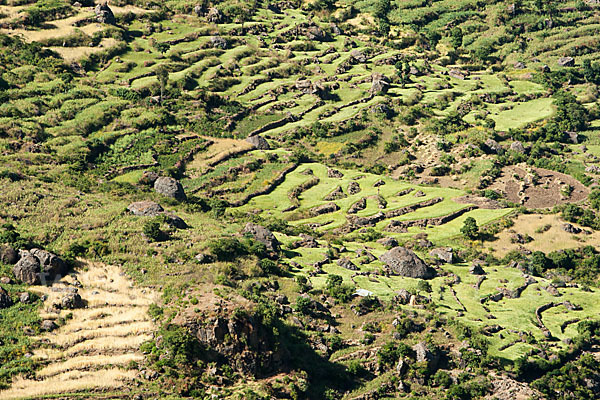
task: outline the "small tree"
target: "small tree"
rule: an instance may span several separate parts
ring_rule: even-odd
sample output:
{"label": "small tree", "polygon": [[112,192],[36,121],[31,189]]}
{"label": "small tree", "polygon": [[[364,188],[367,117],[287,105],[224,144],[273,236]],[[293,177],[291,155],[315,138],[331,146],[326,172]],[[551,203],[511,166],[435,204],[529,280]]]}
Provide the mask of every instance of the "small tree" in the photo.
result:
{"label": "small tree", "polygon": [[160,85],[160,103],[162,104],[164,93],[164,91],[168,82],[169,74],[169,73],[167,69],[164,65],[159,65],[156,70],[156,75]]}
{"label": "small tree", "polygon": [[476,221],[473,217],[467,217],[461,229],[461,233],[467,238],[473,240],[477,238],[479,234],[479,228]]}

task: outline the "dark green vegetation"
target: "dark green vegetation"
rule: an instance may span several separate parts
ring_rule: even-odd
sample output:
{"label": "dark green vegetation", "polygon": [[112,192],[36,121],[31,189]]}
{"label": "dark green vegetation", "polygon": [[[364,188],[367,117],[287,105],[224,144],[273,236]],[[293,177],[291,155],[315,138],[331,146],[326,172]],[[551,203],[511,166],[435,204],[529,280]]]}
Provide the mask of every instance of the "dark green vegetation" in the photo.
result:
{"label": "dark green vegetation", "polygon": [[[66,397],[129,396],[172,398],[270,398],[313,399],[422,398],[471,399],[493,397],[597,398],[600,394],[599,355],[600,192],[597,188],[600,156],[600,69],[598,4],[584,1],[497,1],[463,0],[256,2],[247,0],[203,2],[118,0],[110,3],[115,18],[93,12],[96,2],[0,0],[0,242],[15,249],[46,248],[74,264],[77,258],[120,266],[137,284],[161,295],[149,310],[154,323],[138,328],[150,338],[138,349],[125,346],[117,356],[144,353],[145,359],[114,365],[130,379],[103,387],[93,384],[70,390]],[[52,367],[52,362],[39,357],[42,300],[20,301],[20,294],[31,289],[15,280],[12,263],[2,257],[0,276],[10,302],[0,312],[0,390],[22,373],[33,380],[37,366]],[[517,215],[546,217],[552,212],[556,218],[526,235]],[[128,340],[107,328],[95,335],[115,343]],[[73,367],[79,373],[108,373],[111,363],[98,367]],[[389,261],[398,245],[407,249],[401,261]],[[63,320],[55,335],[63,335],[70,323]],[[93,347],[73,356],[92,356]],[[60,395],[44,389],[40,396]],[[85,337],[80,347],[97,338]]]}

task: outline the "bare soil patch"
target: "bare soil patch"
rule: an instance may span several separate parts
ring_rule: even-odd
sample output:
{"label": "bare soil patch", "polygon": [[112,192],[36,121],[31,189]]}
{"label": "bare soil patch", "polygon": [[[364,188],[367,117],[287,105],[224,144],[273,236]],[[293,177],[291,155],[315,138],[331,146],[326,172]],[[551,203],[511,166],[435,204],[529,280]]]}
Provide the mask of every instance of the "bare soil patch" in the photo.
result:
{"label": "bare soil patch", "polygon": [[571,176],[561,173],[540,168],[530,167],[523,165],[505,167],[502,171],[502,174],[490,188],[502,192],[507,200],[516,203],[521,204],[529,208],[550,208],[560,204],[578,202],[586,199],[589,191],[584,185]]}

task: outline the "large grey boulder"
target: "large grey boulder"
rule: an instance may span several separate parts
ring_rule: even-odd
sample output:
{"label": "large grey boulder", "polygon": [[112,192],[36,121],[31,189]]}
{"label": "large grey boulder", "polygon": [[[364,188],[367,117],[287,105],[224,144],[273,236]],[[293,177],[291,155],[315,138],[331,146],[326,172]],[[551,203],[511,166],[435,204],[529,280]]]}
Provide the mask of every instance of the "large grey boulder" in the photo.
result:
{"label": "large grey boulder", "polygon": [[11,298],[6,290],[0,287],[0,309],[3,309],[11,306],[13,303]]}
{"label": "large grey boulder", "polygon": [[33,249],[29,251],[21,251],[19,260],[13,268],[13,273],[17,279],[26,284],[34,285],[52,281],[64,274],[67,268],[66,262],[56,255],[47,251],[39,249]]}
{"label": "large grey boulder", "polygon": [[271,231],[259,225],[248,222],[242,231],[242,234],[248,234],[252,236],[255,240],[262,243],[266,246],[267,250],[277,252],[280,250],[280,244],[279,242]]}
{"label": "large grey boulder", "polygon": [[225,49],[229,46],[227,40],[220,36],[216,35],[217,36],[213,36],[210,38],[212,46],[215,48]]}
{"label": "large grey boulder", "polygon": [[180,182],[173,178],[169,177],[159,177],[154,184],[154,190],[159,193],[165,196],[173,198],[179,201],[186,201],[186,196],[184,190]]}
{"label": "large grey boulder", "polygon": [[259,135],[253,135],[255,136],[251,136],[247,137],[246,141],[253,145],[255,149],[264,150],[269,150],[270,146],[266,139]]}
{"label": "large grey boulder", "polygon": [[152,217],[160,215],[164,210],[162,206],[157,203],[150,201],[141,201],[132,203],[128,206],[127,210],[137,216],[148,216]]}
{"label": "large grey boulder", "polygon": [[97,21],[101,23],[111,24],[112,25],[116,24],[116,20],[114,14],[106,2],[101,4],[98,4],[95,8],[95,12]]}
{"label": "large grey boulder", "polygon": [[435,270],[429,266],[412,251],[404,247],[395,247],[380,256],[380,260],[386,264],[393,271],[398,274],[405,277],[424,279],[429,279],[435,277]]}
{"label": "large grey boulder", "polygon": [[16,279],[26,284],[33,285],[40,283],[40,275],[41,269],[40,265],[39,260],[28,251],[23,251],[19,260],[13,268],[13,273]]}

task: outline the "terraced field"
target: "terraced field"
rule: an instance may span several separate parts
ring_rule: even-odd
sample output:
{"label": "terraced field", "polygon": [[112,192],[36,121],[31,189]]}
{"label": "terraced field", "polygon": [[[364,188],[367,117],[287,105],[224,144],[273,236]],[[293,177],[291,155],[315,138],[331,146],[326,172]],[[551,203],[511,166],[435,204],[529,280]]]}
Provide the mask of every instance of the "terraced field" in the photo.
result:
{"label": "terraced field", "polygon": [[[45,303],[45,313],[41,314],[41,318],[55,322],[59,327],[37,338],[41,346],[34,351],[32,357],[43,366],[32,377],[16,377],[11,389],[0,392],[0,397],[4,399],[39,398],[58,394],[62,396],[84,391],[92,398],[97,393],[107,393],[119,397],[123,395],[124,388],[129,387],[130,382],[138,378],[139,372],[134,366],[145,358],[139,351],[140,344],[151,338],[155,327],[148,314],[148,306],[156,300],[156,295],[149,289],[135,288],[118,267],[95,263],[84,263],[77,271],[51,286],[39,288],[41,294],[47,296]],[[54,304],[61,304],[61,298],[68,293],[72,293],[76,288],[86,308],[72,310],[57,310]]]}

